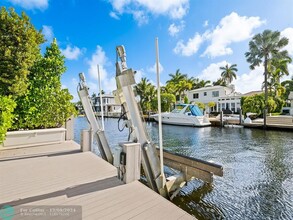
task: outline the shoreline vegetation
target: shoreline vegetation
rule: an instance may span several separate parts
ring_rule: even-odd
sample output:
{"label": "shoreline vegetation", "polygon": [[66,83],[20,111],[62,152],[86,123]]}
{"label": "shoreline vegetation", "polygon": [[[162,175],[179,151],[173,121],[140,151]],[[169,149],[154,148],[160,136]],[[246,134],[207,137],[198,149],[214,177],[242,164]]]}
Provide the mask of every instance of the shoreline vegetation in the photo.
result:
{"label": "shoreline vegetation", "polygon": [[70,101],[74,98],[67,89],[63,89],[61,83],[61,75],[66,71],[65,58],[58,47],[56,39],[47,47],[44,54],[41,53],[41,46],[45,41],[42,30],[38,30],[31,24],[30,19],[23,11],[19,16],[12,7],[7,11],[5,7],[1,7],[0,16],[0,80],[0,144],[4,141],[7,131],[20,130],[50,128],[61,127],[70,116],[77,113],[74,104]]}

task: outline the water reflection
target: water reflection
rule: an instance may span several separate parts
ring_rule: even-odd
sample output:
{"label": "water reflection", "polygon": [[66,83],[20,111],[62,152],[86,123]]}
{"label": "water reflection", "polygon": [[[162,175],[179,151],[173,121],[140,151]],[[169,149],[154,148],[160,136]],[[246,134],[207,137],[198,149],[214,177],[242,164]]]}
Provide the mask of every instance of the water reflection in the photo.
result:
{"label": "water reflection", "polygon": [[[204,184],[200,181],[195,181],[189,182],[187,186],[183,188],[179,195],[174,199],[174,203],[199,219],[288,219],[293,219],[293,136],[293,132],[266,131],[254,129],[224,128],[207,127],[203,128],[184,127],[167,125],[163,125],[163,142],[164,148],[181,154],[206,160],[211,160],[224,166],[224,177],[215,177],[213,185]],[[128,131],[118,132],[116,119],[106,119],[105,124],[106,134],[110,145],[113,149],[119,142],[127,140]],[[156,123],[147,123],[147,129],[154,143],[158,143],[158,127]],[[86,126],[85,119],[79,119],[77,122],[76,130]]]}
{"label": "water reflection", "polygon": [[187,184],[187,186],[180,193],[180,195],[176,197],[173,201],[174,203],[183,209],[188,211],[190,214],[194,215],[197,219],[201,220],[202,219],[224,219],[224,214],[220,208],[210,201],[206,201],[205,198],[207,195],[211,193],[213,189],[213,185],[211,184],[202,183],[201,181],[192,181]]}

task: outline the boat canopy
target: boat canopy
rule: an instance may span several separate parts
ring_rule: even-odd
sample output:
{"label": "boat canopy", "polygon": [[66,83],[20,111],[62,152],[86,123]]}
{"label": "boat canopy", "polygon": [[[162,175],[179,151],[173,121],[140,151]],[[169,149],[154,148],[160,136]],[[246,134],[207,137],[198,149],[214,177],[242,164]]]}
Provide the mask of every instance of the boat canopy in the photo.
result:
{"label": "boat canopy", "polygon": [[197,116],[203,116],[203,113],[201,111],[198,106],[194,105],[190,105],[190,107],[189,105],[192,115]]}
{"label": "boat canopy", "polygon": [[185,104],[178,104],[177,106],[176,104],[174,111],[173,109],[172,113],[181,113],[190,115],[195,116],[203,116],[203,114],[197,105]]}

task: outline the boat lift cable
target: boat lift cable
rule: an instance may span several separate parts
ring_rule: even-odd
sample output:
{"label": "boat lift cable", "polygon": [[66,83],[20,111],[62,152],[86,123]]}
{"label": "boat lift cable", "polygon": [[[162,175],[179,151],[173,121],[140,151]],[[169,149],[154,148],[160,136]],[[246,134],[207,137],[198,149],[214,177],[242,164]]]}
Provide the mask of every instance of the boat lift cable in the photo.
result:
{"label": "boat lift cable", "polygon": [[[121,105],[121,113],[118,120],[118,129],[121,133],[123,131],[126,126],[127,128],[127,122],[124,122],[124,124],[122,128],[120,128],[120,123],[121,119],[125,120],[126,118],[126,111],[124,109],[123,105]],[[129,128],[128,141],[130,141],[131,137],[132,132],[133,134],[134,129],[130,126],[128,126]]]}
{"label": "boat lift cable", "polygon": [[125,118],[126,112],[124,109],[123,105],[121,105],[121,113],[118,119],[118,129],[121,133],[123,131],[126,126],[126,125],[125,123],[121,129],[120,127],[120,122],[122,118],[123,120],[124,116]]}

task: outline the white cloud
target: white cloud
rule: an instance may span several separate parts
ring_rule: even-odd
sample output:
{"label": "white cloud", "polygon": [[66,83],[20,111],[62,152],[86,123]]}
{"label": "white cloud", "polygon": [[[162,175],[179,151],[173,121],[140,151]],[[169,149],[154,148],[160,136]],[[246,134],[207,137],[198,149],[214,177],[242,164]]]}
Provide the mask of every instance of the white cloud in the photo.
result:
{"label": "white cloud", "polygon": [[200,79],[207,80],[211,80],[209,81],[213,82],[217,80],[221,77],[221,70],[219,68],[226,65],[226,64],[231,65],[226,61],[220,61],[222,62],[214,63],[210,64],[207,68],[204,69],[198,77]]}
{"label": "white cloud", "polygon": [[237,92],[246,93],[252,91],[260,91],[262,86],[263,80],[264,82],[264,77],[263,72],[264,74],[264,69],[262,66],[258,66],[253,70],[252,70],[248,73],[243,74],[241,75],[237,75],[237,78],[234,82],[233,80],[233,84],[235,84],[235,88]]}
{"label": "white cloud", "polygon": [[117,90],[116,81],[115,77],[112,77],[108,78],[106,81],[105,79],[102,85],[103,85],[103,90],[108,93],[112,93],[113,90]]}
{"label": "white cloud", "polygon": [[145,12],[141,10],[136,10],[138,11],[132,11],[132,14],[134,18],[138,23],[139,26],[143,25],[148,23],[148,17]]}
{"label": "white cloud", "polygon": [[69,60],[77,60],[82,54],[83,53],[81,49],[77,47],[76,46],[72,47],[69,45],[67,45],[66,49],[61,49],[62,54]]}
{"label": "white cloud", "polygon": [[145,75],[143,69],[139,70],[137,70],[135,74],[135,79],[136,83],[139,83],[144,75]]}
{"label": "white cloud", "polygon": [[88,63],[90,67],[88,71],[89,71],[89,73],[93,78],[98,80],[98,74],[97,65],[99,65],[100,74],[101,80],[103,80],[107,78],[107,72],[105,68],[104,67],[107,63],[108,62],[108,58],[107,58],[105,53],[101,46],[98,45],[95,53],[92,55],[91,60],[88,61]]}
{"label": "white cloud", "polygon": [[[153,66],[148,68],[148,71],[153,73],[157,73],[157,71],[156,67],[157,69],[156,62]],[[159,65],[159,70],[161,74],[164,70],[164,68],[161,64],[160,62]]]}
{"label": "white cloud", "polygon": [[110,2],[115,10],[121,13],[123,13],[124,7],[130,3],[131,3],[132,0],[110,0]]}
{"label": "white cloud", "polygon": [[92,86],[92,92],[97,92],[98,94],[98,70],[97,65],[99,65],[100,79],[101,79],[102,89],[107,93],[109,93],[116,89],[116,84],[115,77],[110,77],[105,67],[108,63],[108,59],[104,51],[101,46],[98,45],[96,50],[94,54],[92,55],[91,60],[88,61],[89,68],[88,71],[90,75],[96,81],[92,84],[89,83],[92,83],[90,80],[88,84]]}
{"label": "white cloud", "polygon": [[98,83],[96,82],[88,81],[87,84],[88,88],[89,86],[89,90],[90,96],[93,92],[94,93],[98,94],[100,92],[96,92],[99,91]]}
{"label": "white cloud", "polygon": [[120,20],[119,16],[116,14],[118,13],[116,13],[112,11],[112,12],[109,13],[110,17],[111,17],[117,20]]}
{"label": "white cloud", "polygon": [[54,36],[53,29],[51,26],[43,25],[42,28],[42,33],[43,33],[45,38],[49,43],[53,41]]}
{"label": "white cloud", "polygon": [[155,0],[133,0],[133,2],[135,2],[139,4],[147,9],[153,13],[158,14],[167,14],[172,18],[176,19],[180,19],[186,14],[189,7],[189,0],[171,0],[173,1],[167,0],[159,0],[161,1]]}
{"label": "white cloud", "polygon": [[203,26],[203,27],[207,27],[209,25],[208,22],[209,24],[208,20],[205,20]]}
{"label": "white cloud", "polygon": [[48,0],[8,0],[15,5],[18,5],[26,9],[36,9],[45,10],[48,6]]}
{"label": "white cloud", "polygon": [[293,28],[288,28],[284,29],[281,33],[281,36],[285,37],[289,39],[289,44],[283,49],[286,49],[288,51],[289,55],[293,56]]}
{"label": "white cloud", "polygon": [[191,37],[186,44],[184,44],[183,40],[178,41],[176,46],[173,50],[173,51],[175,54],[179,54],[183,56],[191,56],[197,52],[200,46],[203,41],[203,39],[197,32],[192,39]]}
{"label": "white cloud", "polygon": [[253,17],[239,16],[237,13],[233,12],[231,14],[221,19],[219,25],[215,29],[210,32],[206,32],[204,35],[205,39],[211,41],[211,44],[208,46],[203,55],[214,57],[225,55],[228,55],[233,53],[232,49],[228,46],[232,43],[236,42],[240,42],[249,39],[252,35],[252,31],[256,28],[260,26],[266,22],[258,17]]}
{"label": "white cloud", "polygon": [[[180,19],[184,17],[187,13],[189,8],[189,0],[159,0],[161,1],[153,0],[110,0],[109,2],[111,3],[114,10],[120,14],[126,13],[128,14],[132,14],[137,21],[141,23],[138,24],[145,24],[148,19],[148,13],[158,15],[166,15],[173,19]],[[141,22],[142,20],[138,19],[138,14],[143,15],[143,20],[145,22]]]}
{"label": "white cloud", "polygon": [[184,21],[181,21],[179,25],[175,25],[175,23],[173,23],[169,26],[168,31],[170,36],[175,36],[184,29],[185,26]]}

